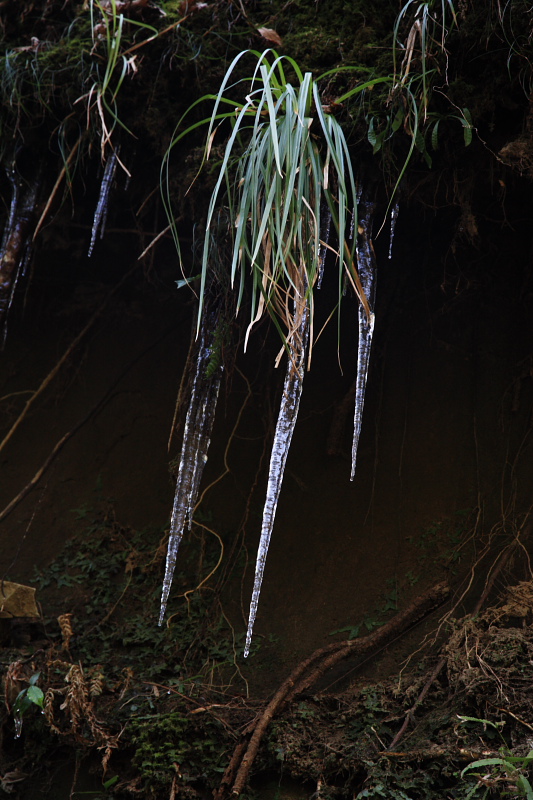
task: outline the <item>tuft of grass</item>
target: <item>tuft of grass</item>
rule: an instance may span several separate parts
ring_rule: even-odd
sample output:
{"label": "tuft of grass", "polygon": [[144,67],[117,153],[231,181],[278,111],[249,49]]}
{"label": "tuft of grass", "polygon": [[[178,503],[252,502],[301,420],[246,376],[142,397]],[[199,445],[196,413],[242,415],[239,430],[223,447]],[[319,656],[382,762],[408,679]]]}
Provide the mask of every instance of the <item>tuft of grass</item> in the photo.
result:
{"label": "tuft of grass", "polygon": [[[209,266],[217,246],[215,235],[217,209],[225,202],[229,212],[231,240],[230,280],[237,293],[237,310],[241,307],[246,290],[250,299],[251,313],[246,342],[254,325],[267,313],[273,320],[286,343],[294,329],[294,309],[309,307],[312,319],[314,307],[314,291],[319,279],[323,243],[320,238],[324,213],[330,215],[337,235],[338,301],[340,306],[344,283],[350,283],[369,316],[370,310],[357,272],[354,231],[357,224],[357,188],[347,141],[340,123],[321,103],[318,83],[309,72],[303,73],[293,59],[268,49],[264,54],[249,50],[238,54],[229,66],[218,94],[203,96],[189,108],[182,120],[200,103],[209,100],[214,103],[211,116],[190,125],[175,135],[163,162],[162,181],[164,201],[179,252],[179,238],[173,220],[170,191],[170,158],[172,150],[185,136],[201,126],[207,126],[207,139],[202,166],[210,159],[219,130],[229,123],[230,130],[208,207],[201,267],[201,283],[199,295],[200,317],[209,278]],[[252,76],[232,81],[241,59],[249,55],[255,56],[256,64]],[[235,101],[231,97],[239,87],[244,95],[245,101]]]}

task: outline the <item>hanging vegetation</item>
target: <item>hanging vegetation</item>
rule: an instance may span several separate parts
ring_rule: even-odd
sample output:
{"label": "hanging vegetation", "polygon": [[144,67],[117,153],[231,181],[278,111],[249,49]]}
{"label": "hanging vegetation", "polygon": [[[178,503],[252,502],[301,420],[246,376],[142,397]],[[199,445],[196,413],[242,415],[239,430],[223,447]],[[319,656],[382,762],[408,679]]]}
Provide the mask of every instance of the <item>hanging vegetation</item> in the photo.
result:
{"label": "hanging vegetation", "polygon": [[[288,452],[297,418],[306,362],[309,368],[314,341],[315,291],[320,285],[327,250],[333,250],[337,273],[337,311],[339,315],[343,294],[349,286],[359,301],[359,335],[351,479],[354,475],[373,331],[376,266],[372,243],[373,204],[365,197],[366,211],[359,226],[357,206],[363,189],[358,187],[345,132],[332,109],[381,85],[389,86],[389,102],[395,113],[378,135],[372,117],[368,133],[377,153],[386,138],[403,126],[412,140],[397,180],[398,185],[416,146],[425,151],[421,120],[426,119],[430,92],[430,79],[425,60],[429,42],[435,42],[435,27],[441,30],[441,48],[446,38],[444,2],[439,26],[426,7],[421,24],[417,6],[402,65],[392,76],[380,76],[360,81],[329,105],[323,104],[319,89],[320,78],[302,72],[295,60],[272,51],[239,53],[228,67],[218,94],[199,98],[184,115],[184,119],[200,102],[214,101],[211,117],[186,127],[175,136],[164,159],[162,187],[167,212],[180,257],[179,237],[174,221],[169,174],[172,149],[187,135],[202,125],[208,125],[203,164],[209,160],[220,125],[230,123],[230,131],[208,207],[203,248],[198,299],[198,325],[200,330],[213,256],[219,247],[214,223],[220,206],[227,206],[230,247],[229,282],[236,296],[237,313],[246,298],[251,310],[244,341],[245,350],[254,325],[268,313],[284,342],[275,364],[287,352],[287,369],[273,444],[249,617],[245,656],[249,653],[253,626]],[[160,621],[163,617],[186,514],[175,511],[186,503],[190,520],[193,497],[182,489],[182,474],[197,470],[184,459],[185,442],[176,490]],[[420,34],[424,54],[420,73],[413,76],[411,66],[416,31]],[[257,60],[252,76],[234,80],[239,62],[251,54]],[[335,235],[335,248],[320,236],[332,222]],[[188,459],[205,459],[202,447],[196,453],[188,452]],[[459,116],[465,131],[471,131],[467,116]],[[394,28],[397,39],[401,18],[408,9],[408,3]],[[245,97],[244,101],[232,99],[238,88]],[[185,277],[187,267],[181,259],[182,271]]]}

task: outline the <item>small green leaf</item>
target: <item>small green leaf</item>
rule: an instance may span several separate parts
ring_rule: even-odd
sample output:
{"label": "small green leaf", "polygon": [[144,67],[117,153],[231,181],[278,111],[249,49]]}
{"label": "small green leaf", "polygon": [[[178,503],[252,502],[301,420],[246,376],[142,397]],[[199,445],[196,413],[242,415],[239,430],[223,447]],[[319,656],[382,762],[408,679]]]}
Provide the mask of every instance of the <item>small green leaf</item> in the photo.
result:
{"label": "small green leaf", "polygon": [[377,139],[377,137],[374,128],[374,120],[373,116],[370,120],[368,128],[367,137],[368,140],[370,144],[374,147],[376,143]]}
{"label": "small green leaf", "polygon": [[27,697],[30,702],[42,708],[44,703],[44,695],[41,689],[37,686],[31,685],[27,690]]}
{"label": "small green leaf", "polygon": [[201,275],[199,274],[189,278],[180,279],[175,281],[177,288],[179,289],[192,284],[196,280],[200,279]]}
{"label": "small green leaf", "polygon": [[473,762],[463,769],[461,773],[462,778],[467,771],[475,768],[489,766],[505,766],[505,759],[496,757],[492,758],[483,759]]}
{"label": "small green leaf", "polygon": [[533,800],[533,789],[530,783],[526,777],[522,775],[519,775],[516,781],[516,786],[520,793],[528,799],[526,800]]}
{"label": "small green leaf", "polygon": [[431,147],[435,152],[438,148],[438,130],[440,122],[440,119],[435,122],[431,135]]}
{"label": "small green leaf", "polygon": [[465,146],[469,146],[472,141],[473,133],[473,124],[471,115],[468,108],[464,107],[462,110],[464,119],[462,120],[464,140]]}
{"label": "small green leaf", "polygon": [[414,140],[416,148],[422,153],[426,152],[426,148],[424,138],[421,133],[419,129],[417,129],[414,135]]}
{"label": "small green leaf", "polygon": [[464,800],[471,800],[477,792],[478,788],[478,783],[476,780],[476,782],[469,791],[467,795],[465,796]]}
{"label": "small green leaf", "polygon": [[391,125],[392,131],[394,133],[400,128],[403,122],[405,117],[405,113],[403,108],[399,108]]}
{"label": "small green leaf", "polygon": [[385,129],[380,132],[380,133],[376,135],[376,139],[375,143],[373,147],[373,153],[374,155],[379,152],[383,145],[385,138],[387,130]]}

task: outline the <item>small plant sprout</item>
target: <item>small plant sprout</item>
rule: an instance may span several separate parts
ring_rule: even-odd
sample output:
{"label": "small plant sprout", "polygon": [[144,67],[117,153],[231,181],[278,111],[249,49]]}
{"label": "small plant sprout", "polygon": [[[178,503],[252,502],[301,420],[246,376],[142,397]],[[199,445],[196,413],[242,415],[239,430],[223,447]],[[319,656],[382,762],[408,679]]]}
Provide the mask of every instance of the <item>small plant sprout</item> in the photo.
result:
{"label": "small plant sprout", "polygon": [[44,703],[44,695],[42,690],[36,685],[40,676],[40,672],[34,674],[30,677],[28,687],[21,690],[16,698],[12,708],[15,726],[15,738],[19,738],[22,730],[23,717],[32,707],[36,706],[42,710]]}

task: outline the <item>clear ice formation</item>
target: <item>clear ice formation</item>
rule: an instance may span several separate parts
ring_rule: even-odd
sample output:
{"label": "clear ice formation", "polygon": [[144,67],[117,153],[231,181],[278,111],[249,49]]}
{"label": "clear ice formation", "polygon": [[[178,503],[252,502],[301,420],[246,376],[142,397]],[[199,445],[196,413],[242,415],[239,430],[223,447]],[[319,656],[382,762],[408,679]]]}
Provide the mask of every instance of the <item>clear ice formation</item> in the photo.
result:
{"label": "clear ice formation", "polygon": [[196,346],[196,362],[192,380],[190,399],[185,424],[172,513],[165,571],[162,592],[159,625],[163,622],[174,573],[177,554],[186,523],[190,530],[202,474],[207,460],[207,456],[213,425],[223,369],[218,354],[215,350],[215,341],[221,322],[220,312],[206,306],[204,310]]}
{"label": "clear ice formation", "polygon": [[[215,337],[221,321],[220,312],[209,311],[208,303],[204,309],[196,350],[196,360],[185,426],[173,507],[159,622],[163,622],[173,577],[178,550],[186,523],[191,525],[202,473],[206,462],[222,374],[222,366],[217,366],[214,372],[211,368]],[[310,312],[308,303],[301,292],[294,304],[292,331],[287,336],[288,362],[270,460],[268,480],[244,652],[244,658],[249,655],[266,561],[281,489],[287,457],[297,419],[302,391],[310,327]],[[362,303],[359,307],[359,337],[351,480],[354,476],[374,323],[374,305],[376,274],[376,262],[371,238],[374,204],[358,196],[359,228],[357,251],[358,271],[371,313],[368,318]],[[317,285],[322,279],[331,219],[329,212],[323,212],[320,232],[321,244]]]}
{"label": "clear ice formation", "polygon": [[322,285],[323,276],[329,241],[332,217],[331,212],[328,207],[324,204],[321,210],[320,233],[320,247],[318,261],[318,271],[317,288],[320,289]]}
{"label": "clear ice formation", "polygon": [[399,201],[396,201],[391,209],[390,226],[389,252],[388,255],[389,261],[392,257],[392,253],[394,236],[396,224],[399,212]]}
{"label": "clear ice formation", "polygon": [[309,337],[309,309],[307,303],[302,311],[303,298],[296,306],[293,319],[294,331],[288,342],[289,349],[287,369],[271,455],[266,496],[264,505],[262,527],[256,562],[255,574],[244,653],[245,658],[249,653],[267,555],[283,478],[286,461],[297,418],[302,390],[307,346]]}
{"label": "clear ice formation", "polygon": [[12,193],[9,216],[5,226],[0,251],[0,325],[2,329],[2,347],[5,342],[7,331],[7,317],[11,307],[16,287],[20,277],[24,275],[31,253],[31,226],[35,211],[40,180],[40,175],[24,190],[24,183],[14,168],[7,173],[12,189]]}
{"label": "clear ice formation", "polygon": [[87,256],[91,258],[98,233],[100,233],[100,240],[104,235],[107,218],[110,193],[116,169],[119,147],[111,152],[106,162],[101,184],[99,197],[94,217],[92,229],[91,239]]}
{"label": "clear ice formation", "polygon": [[365,394],[375,318],[374,311],[376,280],[376,260],[372,242],[372,227],[375,204],[367,200],[361,199],[358,206],[358,221],[359,233],[357,249],[357,261],[359,277],[370,308],[369,318],[361,302],[358,309],[359,334],[356,385],[355,394],[354,428],[352,448],[352,464],[350,480],[354,480],[356,465],[358,445],[360,436]]}

